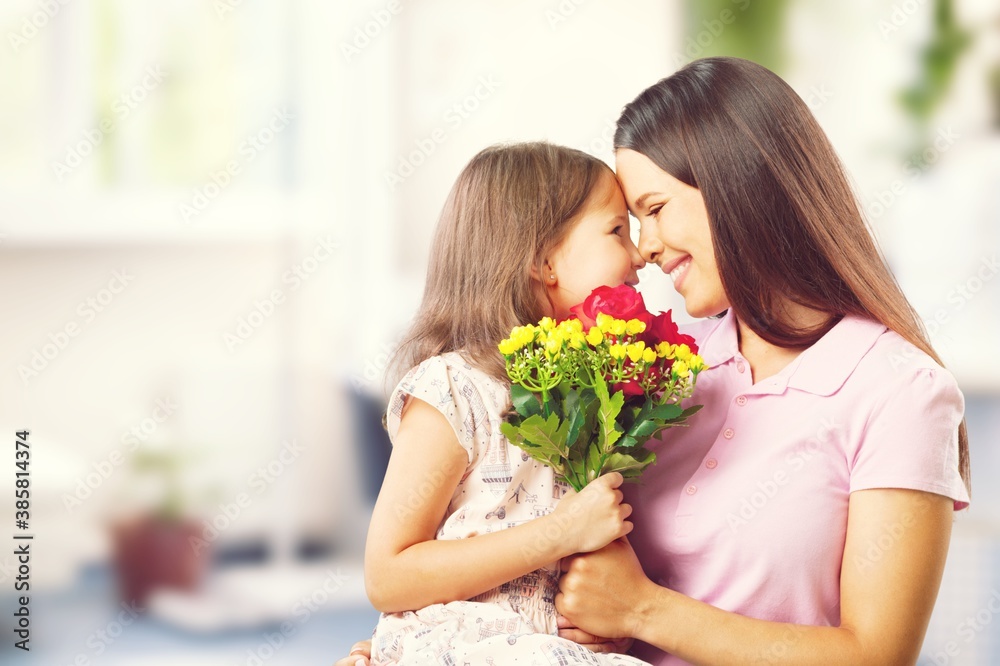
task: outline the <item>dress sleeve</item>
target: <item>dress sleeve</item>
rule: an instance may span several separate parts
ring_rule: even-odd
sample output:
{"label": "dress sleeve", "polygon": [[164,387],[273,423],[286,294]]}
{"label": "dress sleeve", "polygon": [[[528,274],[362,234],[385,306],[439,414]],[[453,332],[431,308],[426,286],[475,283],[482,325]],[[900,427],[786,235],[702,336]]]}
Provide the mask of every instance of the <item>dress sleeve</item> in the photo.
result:
{"label": "dress sleeve", "polygon": [[873,409],[853,455],[851,470],[850,491],[878,488],[902,488],[920,490],[945,496],[953,499],[955,511],[967,508],[969,496],[959,471],[958,428],[964,413],[964,398],[951,373],[941,367],[915,367],[890,386],[884,386],[885,393]]}
{"label": "dress sleeve", "polygon": [[438,410],[450,424],[460,445],[466,450],[469,462],[473,462],[475,449],[474,425],[472,421],[472,404],[478,395],[478,391],[468,374],[450,364],[440,355],[426,360],[408,372],[391,394],[387,410],[386,425],[390,440],[394,441],[399,428],[402,412],[408,398],[416,397]]}

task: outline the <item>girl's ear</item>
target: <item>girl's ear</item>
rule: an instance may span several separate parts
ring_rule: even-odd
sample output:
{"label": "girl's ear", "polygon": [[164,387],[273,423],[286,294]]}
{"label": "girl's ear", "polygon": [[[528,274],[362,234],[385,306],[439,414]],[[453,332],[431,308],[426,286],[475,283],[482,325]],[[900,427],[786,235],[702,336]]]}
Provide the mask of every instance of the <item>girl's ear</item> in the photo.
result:
{"label": "girl's ear", "polygon": [[555,288],[556,282],[555,273],[549,260],[545,259],[540,265],[534,264],[531,266],[529,274],[532,280],[533,286],[538,303],[544,316],[554,316],[554,307],[551,300],[551,288]]}
{"label": "girl's ear", "polygon": [[534,280],[548,287],[554,287],[557,281],[557,277],[550,261],[546,258],[542,263],[541,268],[537,265],[532,265],[530,269],[530,277]]}

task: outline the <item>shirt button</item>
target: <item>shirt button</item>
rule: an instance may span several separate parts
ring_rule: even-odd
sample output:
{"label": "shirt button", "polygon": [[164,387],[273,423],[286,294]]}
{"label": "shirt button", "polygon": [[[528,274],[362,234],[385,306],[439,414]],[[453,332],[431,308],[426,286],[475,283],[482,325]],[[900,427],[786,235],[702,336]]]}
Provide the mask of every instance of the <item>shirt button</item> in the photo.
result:
{"label": "shirt button", "polygon": [[737,405],[742,406],[746,405],[747,401],[747,397],[743,395],[741,395],[736,398],[736,401]]}
{"label": "shirt button", "polygon": [[689,495],[693,495],[697,492],[697,488],[694,484],[690,485],[686,488],[686,493]]}
{"label": "shirt button", "polygon": [[723,436],[727,439],[732,439],[734,435],[735,434],[733,429],[732,428],[728,428],[723,432]]}
{"label": "shirt button", "polygon": [[738,361],[737,364],[737,368],[738,372],[743,373],[745,370],[745,365],[742,361]]}
{"label": "shirt button", "polygon": [[710,469],[713,469],[717,467],[717,460],[713,458],[711,458],[706,461],[706,467]]}

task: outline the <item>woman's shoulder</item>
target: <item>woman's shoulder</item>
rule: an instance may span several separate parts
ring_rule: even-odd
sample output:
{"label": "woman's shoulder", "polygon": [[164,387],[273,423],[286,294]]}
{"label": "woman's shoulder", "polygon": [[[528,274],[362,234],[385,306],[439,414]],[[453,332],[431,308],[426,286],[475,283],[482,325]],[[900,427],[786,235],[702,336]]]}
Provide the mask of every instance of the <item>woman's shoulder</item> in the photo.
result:
{"label": "woman's shoulder", "polygon": [[942,384],[957,384],[953,374],[928,354],[911,343],[898,333],[887,327],[877,338],[859,365],[882,377],[896,377],[898,382],[905,383],[918,375],[927,375],[938,378]]}

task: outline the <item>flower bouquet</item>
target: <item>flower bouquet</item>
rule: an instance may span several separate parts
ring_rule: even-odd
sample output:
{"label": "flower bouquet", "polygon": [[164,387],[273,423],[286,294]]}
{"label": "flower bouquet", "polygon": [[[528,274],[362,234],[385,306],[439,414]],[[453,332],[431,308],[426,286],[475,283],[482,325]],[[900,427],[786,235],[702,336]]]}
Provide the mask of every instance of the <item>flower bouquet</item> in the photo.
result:
{"label": "flower bouquet", "polygon": [[558,323],[547,316],[536,324],[516,327],[499,345],[511,384],[512,408],[501,427],[504,436],[534,459],[552,467],[557,475],[578,491],[602,474],[618,470],[626,479],[637,477],[657,457],[643,445],[667,427],[680,426],[702,406],[680,407],[680,400],[691,396],[698,373],[705,367],[693,338],[680,333],[669,312],[653,315],[647,311],[641,295],[630,286],[596,288],[586,300],[572,309],[573,316]]}

